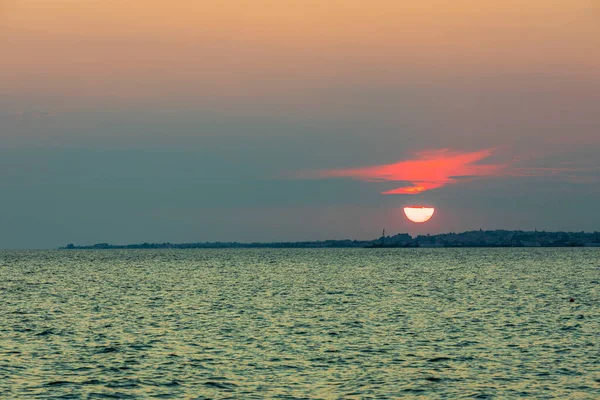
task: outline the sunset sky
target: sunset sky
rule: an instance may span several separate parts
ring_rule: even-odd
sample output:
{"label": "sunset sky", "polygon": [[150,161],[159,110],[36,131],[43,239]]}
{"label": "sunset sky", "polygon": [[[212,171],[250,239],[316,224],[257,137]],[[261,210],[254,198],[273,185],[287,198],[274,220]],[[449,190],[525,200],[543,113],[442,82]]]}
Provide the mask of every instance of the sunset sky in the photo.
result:
{"label": "sunset sky", "polygon": [[[222,241],[253,241],[374,238],[382,231],[419,234],[477,229],[600,230],[600,0],[405,0],[222,0],[213,2],[193,0],[1,0],[0,11],[0,248],[54,247],[65,244]],[[436,207],[436,215],[424,225],[411,224],[402,216],[402,206],[425,203]]]}

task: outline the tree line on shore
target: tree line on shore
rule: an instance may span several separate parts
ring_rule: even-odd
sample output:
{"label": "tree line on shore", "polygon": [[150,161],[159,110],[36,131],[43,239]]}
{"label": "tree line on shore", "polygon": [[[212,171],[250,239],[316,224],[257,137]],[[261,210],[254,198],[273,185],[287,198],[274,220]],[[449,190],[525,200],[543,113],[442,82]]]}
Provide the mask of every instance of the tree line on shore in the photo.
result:
{"label": "tree line on shore", "polygon": [[459,233],[448,233],[433,235],[421,235],[413,237],[406,233],[382,237],[371,240],[353,240],[349,239],[337,240],[286,242],[207,242],[185,243],[146,243],[122,245],[103,243],[79,246],[72,244],[59,248],[68,250],[81,249],[189,249],[212,248],[349,248],[372,247],[581,247],[585,246],[600,247],[600,232],[556,232],[534,231],[486,230],[476,230]]}

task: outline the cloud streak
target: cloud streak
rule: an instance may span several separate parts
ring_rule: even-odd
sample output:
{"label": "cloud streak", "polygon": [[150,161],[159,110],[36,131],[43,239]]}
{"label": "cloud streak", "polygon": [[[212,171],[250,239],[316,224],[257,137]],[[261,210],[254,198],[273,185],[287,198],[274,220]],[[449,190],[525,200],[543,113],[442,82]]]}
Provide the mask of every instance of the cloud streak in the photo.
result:
{"label": "cloud streak", "polygon": [[508,163],[480,163],[495,154],[495,147],[471,152],[464,152],[447,149],[426,150],[417,153],[411,158],[391,164],[355,168],[322,170],[306,174],[301,174],[301,178],[323,179],[328,178],[349,178],[369,182],[399,182],[399,187],[389,190],[383,191],[382,194],[413,195],[461,182],[467,182],[483,178],[498,177],[512,178],[521,177],[552,177],[559,178],[572,183],[595,183],[599,181],[599,168],[553,167],[520,167],[514,164],[520,163],[519,157],[515,157]]}
{"label": "cloud streak", "polygon": [[439,188],[462,181],[466,181],[486,177],[503,175],[503,171],[507,168],[508,164],[479,164],[479,162],[491,156],[494,149],[487,149],[471,152],[460,152],[447,149],[420,151],[410,159],[401,161],[391,164],[359,168],[343,169],[334,169],[318,171],[313,178],[350,178],[363,181],[380,182],[400,182],[405,183],[400,187],[382,192],[382,194],[418,194],[430,190]]}

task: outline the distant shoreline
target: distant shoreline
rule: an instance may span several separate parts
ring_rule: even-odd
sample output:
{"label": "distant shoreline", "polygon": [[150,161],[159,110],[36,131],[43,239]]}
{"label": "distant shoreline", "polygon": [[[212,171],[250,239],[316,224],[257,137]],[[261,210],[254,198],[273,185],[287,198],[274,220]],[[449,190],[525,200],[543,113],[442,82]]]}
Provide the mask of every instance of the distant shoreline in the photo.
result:
{"label": "distant shoreline", "polygon": [[459,233],[449,233],[434,235],[420,235],[414,238],[406,233],[402,233],[392,236],[386,236],[371,240],[334,240],[287,242],[253,242],[249,243],[239,242],[154,243],[148,243],[121,245],[102,243],[91,245],[78,245],[70,244],[58,249],[65,250],[155,249],[212,249],[235,248],[380,248],[468,248],[483,247],[487,248],[514,247],[600,247],[600,232],[552,232],[538,231],[479,230]]}

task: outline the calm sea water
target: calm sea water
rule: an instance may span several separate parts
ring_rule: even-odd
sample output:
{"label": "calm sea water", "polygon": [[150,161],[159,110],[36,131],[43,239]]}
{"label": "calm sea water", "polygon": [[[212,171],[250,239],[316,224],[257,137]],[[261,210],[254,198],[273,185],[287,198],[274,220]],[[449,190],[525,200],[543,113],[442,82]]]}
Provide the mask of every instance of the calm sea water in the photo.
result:
{"label": "calm sea water", "polygon": [[80,251],[0,252],[0,396],[4,398],[295,398],[397,398],[402,397],[445,398],[600,398],[600,249],[570,249],[396,249]]}

